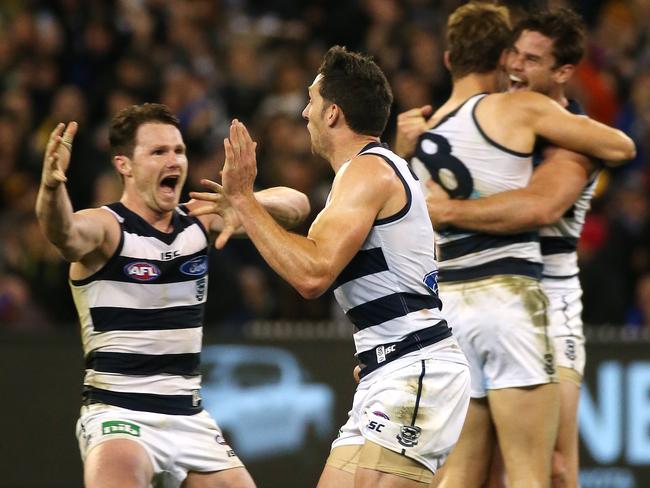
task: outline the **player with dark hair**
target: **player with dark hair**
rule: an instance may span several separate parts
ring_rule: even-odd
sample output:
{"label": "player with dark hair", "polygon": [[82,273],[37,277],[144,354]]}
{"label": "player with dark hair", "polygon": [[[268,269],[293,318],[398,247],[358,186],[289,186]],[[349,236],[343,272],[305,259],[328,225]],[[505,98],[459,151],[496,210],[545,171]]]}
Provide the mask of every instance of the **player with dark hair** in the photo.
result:
{"label": "player with dark hair", "polygon": [[[431,218],[436,227],[454,226],[489,233],[517,233],[539,228],[543,266],[542,286],[549,299],[549,336],[553,339],[560,386],[560,413],[553,465],[554,482],[566,487],[579,487],[577,414],[580,388],[585,362],[585,351],[581,317],[581,290],[578,274],[576,246],[597,181],[598,163],[581,154],[549,145],[541,140],[536,146],[533,161],[536,167],[529,185],[523,189],[509,191],[478,199],[450,199],[445,192],[437,192],[428,197]],[[512,90],[532,90],[546,95],[574,114],[584,114],[577,101],[566,98],[565,88],[584,52],[585,27],[581,18],[570,9],[534,13],[515,26],[515,41],[509,53],[506,65]]]}
{"label": "player with dark hair", "polygon": [[[254,488],[252,478],[222,436],[218,426],[201,405],[199,363],[202,338],[203,312],[207,297],[208,251],[210,240],[220,233],[222,241],[240,230],[235,215],[191,217],[189,212],[200,207],[199,201],[179,206],[180,193],[187,175],[188,163],[178,121],[164,104],[144,104],[125,108],[114,117],[110,129],[112,162],[124,181],[121,201],[101,207],[74,212],[66,188],[66,176],[77,123],[59,124],[52,132],[45,153],[36,213],[45,235],[71,264],[69,273],[71,290],[79,314],[85,359],[83,403],[76,431],[84,464],[85,487],[147,488],[154,482],[169,486],[229,488]],[[305,195],[287,188],[275,188],[256,193],[255,198],[285,225],[297,224],[310,212]]]}
{"label": "player with dark hair", "polygon": [[[548,333],[547,300],[541,288],[542,257],[536,231],[507,236],[493,235],[452,226],[436,233],[437,256],[440,268],[440,288],[449,320],[469,361],[472,374],[472,398],[461,438],[446,464],[440,486],[480,486],[485,482],[496,435],[502,449],[509,487],[548,487],[559,412],[559,397],[552,342]],[[408,133],[398,146],[403,152],[419,134],[412,163],[422,182],[433,179],[454,199],[473,199],[527,186],[532,172],[532,154],[536,138],[543,137],[559,145],[606,159],[623,160],[634,155],[634,144],[624,134],[589,119],[571,114],[549,98],[533,92],[496,93],[511,39],[507,9],[489,4],[469,3],[454,11],[448,21],[446,63],[452,74],[453,85],[451,97],[426,122],[427,131],[422,133],[422,114],[417,109],[401,116],[402,135]],[[429,213],[435,221],[435,202],[429,201]],[[476,51],[486,53],[477,58]]]}
{"label": "player with dark hair", "polygon": [[347,423],[341,428],[318,484],[319,488],[372,487],[426,487],[459,437],[469,399],[469,373],[465,359],[441,313],[442,304],[437,293],[437,268],[432,244],[434,239],[422,189],[404,161],[380,143],[379,138],[387,122],[392,99],[391,90],[381,70],[371,59],[335,46],[328,51],[309,91],[309,102],[303,113],[311,138],[313,151],[328,160],[336,174],[327,203],[312,225],[307,237],[292,234],[278,226],[253,197],[252,188],[256,173],[255,146],[243,124],[233,121],[230,138],[225,141],[226,155],[222,189],[212,182],[205,182],[226,197],[253,243],[270,266],[309,300],[332,288],[338,302],[354,326],[354,341],[361,368],[360,379]]}

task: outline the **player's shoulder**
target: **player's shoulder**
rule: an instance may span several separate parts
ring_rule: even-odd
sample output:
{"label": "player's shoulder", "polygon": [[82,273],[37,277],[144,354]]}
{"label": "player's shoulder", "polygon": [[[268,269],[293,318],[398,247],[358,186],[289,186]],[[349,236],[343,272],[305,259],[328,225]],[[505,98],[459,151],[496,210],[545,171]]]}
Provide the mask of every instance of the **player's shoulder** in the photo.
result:
{"label": "player's shoulder", "polygon": [[96,207],[84,209],[75,212],[76,215],[80,215],[85,217],[104,221],[120,221],[120,215],[116,211],[112,209],[108,206],[102,206],[100,207]]}
{"label": "player's shoulder", "polygon": [[392,184],[396,178],[396,170],[392,168],[390,163],[383,157],[377,154],[367,153],[363,153],[354,157],[340,168],[335,177],[333,184],[333,192],[337,193],[346,187],[348,189],[353,188],[356,193],[362,192],[368,194],[385,192],[390,189]]}
{"label": "player's shoulder", "polygon": [[390,179],[396,177],[396,161],[400,160],[399,156],[395,156],[393,160],[386,155],[382,155],[375,153],[362,153],[351,160],[346,172],[354,175],[359,178],[380,180],[385,179]]}
{"label": "player's shoulder", "polygon": [[488,103],[503,104],[512,109],[523,108],[536,105],[542,103],[547,103],[552,100],[548,97],[539,93],[531,91],[517,91],[515,92],[492,93],[485,97],[484,103]]}

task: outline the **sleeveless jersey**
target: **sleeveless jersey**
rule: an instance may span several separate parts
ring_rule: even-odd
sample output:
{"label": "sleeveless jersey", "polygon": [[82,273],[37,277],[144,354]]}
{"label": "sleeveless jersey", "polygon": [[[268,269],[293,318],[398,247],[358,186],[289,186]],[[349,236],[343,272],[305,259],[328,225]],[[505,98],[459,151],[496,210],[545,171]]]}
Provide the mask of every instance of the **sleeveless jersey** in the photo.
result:
{"label": "sleeveless jersey", "polygon": [[[444,117],[436,126],[420,136],[412,162],[413,171],[424,181],[432,178],[446,190],[452,198],[473,199],[527,186],[532,173],[532,154],[519,153],[506,148],[491,140],[479,126],[475,113],[476,106],[487,94],[479,94],[470,98],[458,108]],[[461,281],[485,278],[496,275],[521,275],[541,279],[542,264],[538,232],[524,232],[512,235],[494,235],[451,227],[436,232],[437,257],[440,269],[440,281]]]}
{"label": "sleeveless jersey", "polygon": [[207,289],[208,256],[208,234],[199,220],[187,215],[184,207],[178,207],[172,217],[173,233],[160,232],[119,202],[103,207],[113,213],[121,228],[121,238],[117,250],[101,270],[84,280],[69,280],[80,320],[85,361],[84,400],[90,403],[99,402],[135,410],[184,415],[194,414],[202,411],[199,393],[201,376],[198,371],[202,338],[202,325]]}
{"label": "sleeveless jersey", "polygon": [[[593,196],[600,171],[595,171],[592,175],[574,204],[558,221],[539,229],[543,262],[543,277],[553,279],[571,278],[577,276],[579,271],[578,267],[576,247],[585,221],[586,214],[590,207],[590,203]],[[547,143],[543,141],[536,145],[533,161],[536,167],[542,162],[544,148]],[[569,105],[565,108],[572,113],[579,115],[585,115],[584,109],[574,100],[569,100]]]}
{"label": "sleeveless jersey", "polygon": [[[355,327],[354,338],[358,358],[362,364],[362,376],[382,365],[408,353],[451,336],[451,332],[441,314],[442,305],[438,296],[437,281],[437,266],[434,253],[434,238],[423,193],[416,178],[410,171],[406,162],[378,143],[370,143],[358,154],[371,154],[381,157],[393,168],[405,188],[407,201],[404,207],[393,216],[376,220],[361,248],[338,277],[333,286],[335,298]],[[346,171],[349,161],[341,167],[340,171]]]}

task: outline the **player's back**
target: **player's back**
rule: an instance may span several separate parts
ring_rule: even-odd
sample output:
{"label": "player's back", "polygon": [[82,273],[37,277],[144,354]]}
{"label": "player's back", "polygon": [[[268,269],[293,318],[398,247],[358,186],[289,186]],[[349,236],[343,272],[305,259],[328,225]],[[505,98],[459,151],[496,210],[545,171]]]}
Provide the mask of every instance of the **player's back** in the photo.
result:
{"label": "player's back", "polygon": [[[532,172],[532,153],[522,153],[511,150],[490,139],[478,124],[475,112],[478,105],[487,94],[479,94],[469,98],[466,102],[440,119],[434,127],[420,136],[412,163],[413,169],[423,182],[431,177],[445,189],[452,198],[479,198],[506,191],[525,187],[529,182]],[[436,232],[437,257],[440,270],[440,281],[461,281],[477,279],[498,275],[520,275],[539,279],[541,274],[541,257],[537,232],[528,232],[512,235],[492,235],[452,228]]]}

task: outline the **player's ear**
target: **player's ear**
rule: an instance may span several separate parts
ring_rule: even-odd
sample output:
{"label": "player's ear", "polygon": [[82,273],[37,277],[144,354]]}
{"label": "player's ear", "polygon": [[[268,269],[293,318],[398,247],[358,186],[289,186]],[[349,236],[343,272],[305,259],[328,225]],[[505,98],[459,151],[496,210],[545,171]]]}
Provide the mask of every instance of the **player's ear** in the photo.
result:
{"label": "player's ear", "polygon": [[340,108],[337,104],[331,104],[326,110],[326,121],[329,127],[333,127],[339,120],[343,114]]}
{"label": "player's ear", "polygon": [[556,83],[564,84],[568,82],[575,70],[575,66],[570,64],[566,64],[561,66],[554,71],[554,79]]}
{"label": "player's ear", "polygon": [[447,49],[446,51],[445,49],[443,57],[444,65],[447,70],[451,71],[450,57],[450,53]]}
{"label": "player's ear", "polygon": [[113,163],[118,172],[123,176],[132,176],[132,168],[131,159],[123,155],[118,155],[113,157]]}

